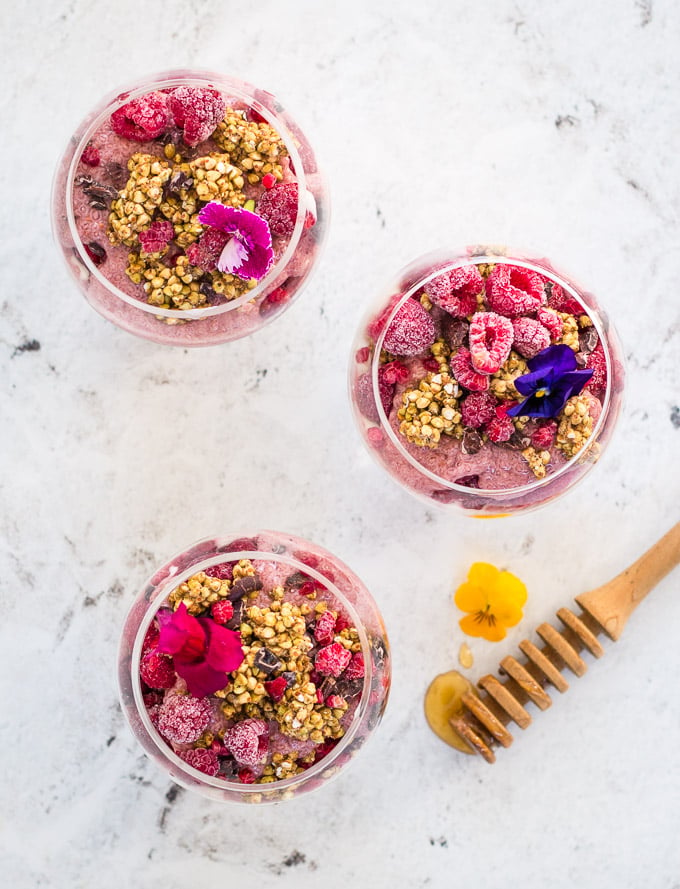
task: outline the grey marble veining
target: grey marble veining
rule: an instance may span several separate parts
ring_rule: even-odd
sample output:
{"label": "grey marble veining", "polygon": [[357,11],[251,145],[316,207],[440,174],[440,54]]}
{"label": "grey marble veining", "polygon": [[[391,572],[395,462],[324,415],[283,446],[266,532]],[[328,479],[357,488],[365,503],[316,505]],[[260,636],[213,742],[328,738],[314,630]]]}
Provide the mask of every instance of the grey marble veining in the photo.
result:
{"label": "grey marble veining", "polygon": [[[530,594],[523,621],[501,645],[472,642],[477,677],[574,595],[613,576],[677,521],[680,496],[679,128],[680,12],[670,0],[626,0],[620,3],[462,2],[235,3],[204,0],[104,4],[42,0],[7,18],[0,55],[3,130],[0,346],[2,415],[0,498],[2,813],[0,824],[3,880],[14,889],[143,886],[171,889],[212,884],[313,887],[402,886],[556,889],[678,889],[680,877],[677,825],[680,814],[679,573],[666,579],[634,616],[622,638],[490,768],[480,760],[458,756],[429,733],[422,716],[422,695],[432,676],[454,665],[461,639],[451,593],[475,558],[507,566],[526,581]],[[89,309],[62,268],[49,232],[48,199],[53,167],[75,124],[101,95],[135,75],[185,64],[234,73],[279,93],[309,133],[332,187],[333,222],[325,255],[305,295],[279,320],[247,341],[196,351],[165,349],[121,333]],[[488,242],[527,246],[547,254],[601,296],[624,342],[629,372],[625,416],[600,466],[564,500],[538,513],[500,522],[478,522],[432,511],[403,493],[371,463],[353,429],[344,389],[348,350],[364,304],[396,266],[439,245]],[[202,535],[249,527],[277,527],[314,538],[346,560],[372,589],[387,622],[394,653],[394,688],[384,723],[351,769],[319,793],[275,808],[224,808],[178,790],[144,758],[122,722],[113,679],[117,633],[135,591],[160,561]]]}

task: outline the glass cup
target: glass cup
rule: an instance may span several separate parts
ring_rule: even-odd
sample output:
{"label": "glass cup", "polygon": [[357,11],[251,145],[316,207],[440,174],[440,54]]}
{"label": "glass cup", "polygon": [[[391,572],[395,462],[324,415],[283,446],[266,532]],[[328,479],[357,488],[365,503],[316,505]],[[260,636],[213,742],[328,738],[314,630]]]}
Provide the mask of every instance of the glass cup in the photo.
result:
{"label": "glass cup", "polygon": [[[150,758],[178,784],[218,801],[257,803],[285,800],[322,786],[352,759],[380,722],[387,700],[391,676],[389,648],[383,621],[368,590],[350,569],[325,549],[302,539],[278,532],[264,531],[245,537],[226,536],[201,540],[159,569],[137,595],[123,627],[118,662],[121,705],[134,734]],[[206,628],[211,647],[216,634],[239,635],[245,658],[240,667],[223,676],[224,686],[199,698],[189,692],[198,665],[211,659],[210,648],[200,656],[192,649],[192,673],[179,663],[180,655],[160,654],[156,647],[168,648],[157,628],[168,619]],[[214,625],[234,612],[219,631]]]}
{"label": "glass cup", "polygon": [[[370,454],[402,487],[425,501],[461,509],[476,517],[510,515],[545,505],[574,486],[598,461],[611,437],[621,409],[624,378],[622,350],[617,335],[595,297],[558,270],[545,258],[503,248],[476,247],[456,250],[441,250],[419,258],[397,274],[368,309],[353,343],[349,372],[350,395],[355,420]],[[531,373],[540,356],[554,356],[556,344],[562,359],[579,371],[594,370],[586,386],[576,390],[555,415],[505,417],[507,410],[520,405],[531,412],[513,381]],[[484,371],[479,371],[471,358],[471,320],[474,324],[475,358]],[[533,401],[550,393],[550,387],[539,390]],[[508,292],[512,302],[503,303]]]}
{"label": "glass cup", "polygon": [[[159,343],[183,346],[202,346],[230,341],[250,334],[280,315],[300,293],[319,257],[328,224],[328,194],[311,146],[297,124],[273,95],[237,79],[205,71],[178,70],[147,76],[102,99],[78,127],[57,167],[52,192],[52,223],[54,236],[70,271],[89,303],[104,317],[131,333]],[[268,270],[236,264],[253,245],[244,239],[214,235],[210,244],[200,239],[206,228],[197,221],[197,213],[211,200],[267,215],[273,253]],[[227,111],[224,120],[205,138],[222,111],[192,111],[189,99],[188,117],[173,91],[185,87],[207,91],[223,98]],[[144,231],[162,222],[160,240],[145,238],[150,254],[143,252]],[[133,155],[151,155],[151,170],[143,158],[129,161]],[[226,241],[235,255],[219,256]],[[214,267],[218,259],[227,262],[225,273]],[[152,103],[139,111],[138,103]],[[197,114],[208,115],[208,124]]]}

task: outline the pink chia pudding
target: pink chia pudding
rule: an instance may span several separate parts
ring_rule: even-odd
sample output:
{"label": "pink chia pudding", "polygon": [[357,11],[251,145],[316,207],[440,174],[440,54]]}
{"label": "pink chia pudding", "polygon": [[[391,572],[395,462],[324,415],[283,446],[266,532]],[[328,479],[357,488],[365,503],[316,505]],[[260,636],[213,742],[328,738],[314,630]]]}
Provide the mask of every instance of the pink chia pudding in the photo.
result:
{"label": "pink chia pudding", "polygon": [[350,391],[356,420],[370,452],[391,475],[411,492],[430,501],[458,506],[477,516],[510,514],[547,503],[574,485],[598,460],[613,431],[621,406],[624,373],[619,340],[594,297],[555,270],[549,260],[483,248],[435,253],[415,261],[371,307],[355,339],[350,366]]}
{"label": "pink chia pudding", "polygon": [[186,346],[215,344],[248,335],[280,314],[300,292],[314,265],[325,234],[328,212],[327,192],[308,141],[274,96],[235,79],[203,72],[179,71],[152,76],[103,100],[79,127],[58,166],[53,192],[53,229],[68,266],[93,308],[120,327],[156,342]]}
{"label": "pink chia pudding", "polygon": [[205,540],[171,561],[154,575],[131,609],[122,634],[119,671],[122,704],[133,731],[149,755],[179,783],[215,799],[245,802],[278,801],[322,785],[349,761],[377,725],[386,704],[390,681],[390,661],[386,633],[374,601],[359,579],[330,553],[304,540],[273,532],[262,532],[250,537]]}

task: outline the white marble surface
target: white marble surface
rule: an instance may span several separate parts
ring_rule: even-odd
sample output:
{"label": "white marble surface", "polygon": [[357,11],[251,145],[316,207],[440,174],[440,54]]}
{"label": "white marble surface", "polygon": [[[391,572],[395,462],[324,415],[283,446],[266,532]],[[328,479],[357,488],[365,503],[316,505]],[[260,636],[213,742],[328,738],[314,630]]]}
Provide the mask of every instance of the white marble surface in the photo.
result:
{"label": "white marble surface", "polygon": [[[531,590],[525,618],[504,644],[474,643],[474,676],[480,676],[571,597],[612,577],[680,518],[679,136],[680,10],[671,0],[544,3],[540,0],[241,3],[196,0],[104,3],[40,1],[7,20],[0,57],[3,126],[0,354],[2,365],[1,587],[2,881],[7,887],[194,887],[205,885],[336,887],[525,887],[529,889],[678,889],[680,794],[680,570],[665,580],[632,618],[624,637],[493,765],[455,754],[430,734],[421,715],[423,693],[432,675],[454,665],[461,638],[450,593],[473,559],[509,566]],[[307,291],[285,316],[250,340],[198,352],[165,349],[123,334],[91,311],[64,272],[48,231],[48,196],[52,170],[73,127],[100,95],[136,74],[186,64],[232,72],[280,94],[311,135],[332,186],[334,219],[324,259]],[[630,376],[625,416],[609,452],[588,479],[560,503],[522,518],[484,523],[431,511],[398,489],[365,455],[351,424],[345,392],[346,356],[362,306],[394,267],[436,246],[484,241],[532,247],[551,256],[603,298],[625,344]],[[131,597],[157,562],[200,537],[224,528],[278,527],[316,539],[346,560],[368,584],[383,609],[394,651],[394,689],[383,725],[350,770],[318,794],[275,808],[222,807],[172,788],[136,748],[118,709],[114,679],[116,637]]]}

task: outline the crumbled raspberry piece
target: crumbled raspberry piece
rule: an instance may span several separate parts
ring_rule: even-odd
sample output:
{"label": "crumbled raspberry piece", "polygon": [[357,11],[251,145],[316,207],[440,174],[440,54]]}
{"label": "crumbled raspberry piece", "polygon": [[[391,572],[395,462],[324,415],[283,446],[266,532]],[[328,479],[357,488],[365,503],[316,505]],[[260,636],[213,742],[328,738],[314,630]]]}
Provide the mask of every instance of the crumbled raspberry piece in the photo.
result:
{"label": "crumbled raspberry piece", "polygon": [[86,165],[94,167],[100,165],[101,157],[99,150],[93,146],[91,142],[89,142],[81,154],[81,161]]}
{"label": "crumbled raspberry piece", "polygon": [[394,318],[386,331],[383,344],[385,349],[392,354],[403,356],[414,356],[428,348],[432,345],[436,337],[436,331],[434,322],[428,311],[418,302],[409,298],[398,310]]}
{"label": "crumbled raspberry piece", "polygon": [[540,424],[531,436],[531,445],[538,450],[549,450],[554,443],[557,431],[557,423],[553,420],[549,420]]}
{"label": "crumbled raspberry piece", "polygon": [[477,294],[484,292],[484,280],[475,265],[460,267],[441,274],[432,279],[424,288],[431,301],[455,318],[463,318],[475,312],[477,305]]}
{"label": "crumbled raspberry piece", "polygon": [[528,359],[534,358],[537,354],[550,345],[551,338],[549,330],[537,320],[525,317],[512,320],[513,341],[512,345],[519,354]]}
{"label": "crumbled raspberry piece", "polygon": [[379,370],[379,378],[382,377],[386,383],[394,384],[406,382],[410,376],[410,371],[406,365],[399,361],[395,360],[382,365]]}
{"label": "crumbled raspberry piece", "polygon": [[316,691],[316,695],[317,703],[322,704],[324,703],[324,697],[321,688],[317,688]]}
{"label": "crumbled raspberry piece", "polygon": [[276,183],[276,177],[271,173],[266,173],[262,178],[262,184],[265,189],[271,189]]}
{"label": "crumbled raspberry piece", "polygon": [[318,762],[330,753],[337,745],[337,740],[326,740],[317,746],[314,758],[314,763]]}
{"label": "crumbled raspberry piece", "polygon": [[345,679],[352,680],[364,677],[365,671],[365,664],[363,656],[360,652],[356,652],[352,656],[351,660],[344,672],[343,677]]}
{"label": "crumbled raspberry piece", "polygon": [[237,771],[237,775],[239,782],[243,784],[252,784],[256,781],[256,776],[252,770],[248,768],[243,768]]}
{"label": "crumbled raspberry piece", "polygon": [[148,692],[143,695],[144,704],[147,710],[160,704],[162,700],[162,696],[157,692]]}
{"label": "crumbled raspberry piece", "polygon": [[155,619],[148,628],[142,645],[142,656],[148,653],[157,646],[160,635],[160,631]]}
{"label": "crumbled raspberry piece", "polygon": [[[372,380],[372,374],[367,372],[359,376],[356,381],[355,390],[357,405],[362,415],[373,422],[378,422],[379,416],[375,401]],[[385,376],[384,365],[378,369],[378,385],[381,402],[385,413],[389,415],[394,393],[394,383],[388,381]]]}
{"label": "crumbled raspberry piece", "polygon": [[335,632],[336,620],[336,616],[332,611],[328,610],[320,615],[316,622],[314,630],[314,637],[316,641],[322,644],[327,644],[332,642]]}
{"label": "crumbled raspberry piece", "polygon": [[492,312],[478,312],[471,319],[469,330],[469,343],[472,366],[480,373],[491,374],[496,373],[506,360],[511,350],[513,338],[513,327],[509,319]]}
{"label": "crumbled raspberry piece", "polygon": [[189,146],[195,146],[209,137],[223,118],[226,110],[226,104],[220,93],[215,90],[205,88],[182,86],[174,90],[169,96],[169,107],[176,125],[183,129],[183,140]]}
{"label": "crumbled raspberry piece", "polygon": [[370,356],[370,349],[367,347],[362,347],[356,351],[355,355],[355,359],[356,363],[361,364],[367,362]]}
{"label": "crumbled raspberry piece", "polygon": [[475,474],[471,475],[460,477],[454,480],[454,484],[474,489],[479,489],[479,476]]}
{"label": "crumbled raspberry piece", "polygon": [[496,443],[508,441],[514,433],[515,428],[511,418],[507,416],[496,416],[486,425],[485,429],[490,441]]}
{"label": "crumbled raspberry piece", "polygon": [[266,220],[273,235],[285,236],[291,234],[295,226],[298,208],[298,183],[283,183],[275,186],[265,191],[260,197],[257,203],[256,212]]}
{"label": "crumbled raspberry piece", "polygon": [[166,655],[152,650],[141,659],[140,666],[140,676],[143,682],[152,689],[169,689],[175,684],[176,678],[176,674],[173,665],[172,659]]}
{"label": "crumbled raspberry piece", "polygon": [[227,623],[233,616],[234,610],[232,602],[228,599],[224,599],[213,604],[211,611],[213,620],[217,623],[223,625]]}
{"label": "crumbled raspberry piece", "polygon": [[224,737],[224,745],[239,764],[253,766],[263,761],[266,757],[268,749],[268,731],[266,721],[259,719],[247,719],[237,723],[228,730]]}
{"label": "crumbled raspberry piece", "polygon": [[219,763],[217,755],[213,749],[201,748],[195,748],[179,752],[178,756],[190,766],[199,771],[210,776],[216,776],[219,771]]}
{"label": "crumbled raspberry piece", "polygon": [[451,360],[450,364],[455,378],[460,385],[473,392],[482,392],[488,390],[490,384],[488,375],[477,372],[472,364],[470,351],[465,347],[461,346]]}
{"label": "crumbled raspberry piece", "polygon": [[423,365],[424,369],[428,372],[435,373],[439,373],[440,367],[438,361],[433,357],[424,360]]}
{"label": "crumbled raspberry piece", "polygon": [[321,675],[339,676],[347,667],[351,659],[351,652],[345,649],[340,643],[335,642],[320,649],[317,653],[314,663],[315,668]]}
{"label": "crumbled raspberry piece", "polygon": [[345,708],[347,703],[341,695],[333,694],[327,696],[324,703],[328,708],[334,709]]}
{"label": "crumbled raspberry piece", "polygon": [[139,233],[138,238],[143,251],[147,254],[160,252],[174,237],[174,228],[172,223],[168,220],[157,220],[146,230]]}
{"label": "crumbled raspberry piece", "polygon": [[267,298],[271,304],[278,304],[284,302],[289,298],[290,294],[286,288],[282,286],[277,288],[269,293]]}
{"label": "crumbled raspberry piece", "polygon": [[343,630],[352,627],[352,624],[347,615],[340,611],[337,614],[335,630],[336,634],[340,633]]}
{"label": "crumbled raspberry piece", "polygon": [[263,683],[266,692],[272,700],[277,701],[281,700],[285,691],[288,686],[286,679],[282,676],[280,676],[274,679]]}
{"label": "crumbled raspberry piece", "polygon": [[588,356],[586,362],[586,368],[594,370],[593,375],[584,388],[595,391],[606,388],[607,376],[606,360],[602,344],[600,341],[597,346]]}
{"label": "crumbled raspberry piece", "polygon": [[107,255],[106,251],[103,246],[96,241],[91,241],[83,245],[85,250],[85,251],[94,264],[96,266],[100,266],[106,261]]}
{"label": "crumbled raspberry piece", "polygon": [[543,281],[539,274],[523,267],[503,263],[499,263],[494,268],[486,281],[487,302],[490,309],[499,314],[510,317],[514,317],[534,312],[547,301]]}
{"label": "crumbled raspberry piece", "polygon": [[386,442],[385,436],[382,430],[378,427],[370,427],[366,433],[369,444],[374,448],[379,450],[385,446]]}
{"label": "crumbled raspberry piece", "polygon": [[120,108],[111,115],[111,126],[115,133],[127,139],[142,142],[150,141],[162,135],[166,130],[170,119],[167,96],[159,92],[153,92],[133,100]]}
{"label": "crumbled raspberry piece", "polygon": [[[271,291],[263,300],[260,305],[259,311],[262,316],[269,315],[292,297],[294,291],[289,290],[287,287],[281,286]],[[294,279],[289,278],[287,283]]]}
{"label": "crumbled raspberry piece", "polygon": [[210,722],[212,714],[212,708],[208,700],[195,698],[188,695],[173,694],[166,697],[159,709],[158,720],[158,730],[167,740],[177,743],[192,743],[200,737]]}
{"label": "crumbled raspberry piece", "polygon": [[550,294],[547,302],[547,306],[559,312],[575,315],[579,315],[584,314],[584,308],[575,299],[565,292],[563,288],[558,284],[548,279],[545,279],[547,284],[549,284]]}
{"label": "crumbled raspberry piece", "polygon": [[210,577],[222,580],[233,580],[233,574],[234,562],[224,562],[205,569],[205,574]]}
{"label": "crumbled raspberry piece", "polygon": [[536,315],[537,321],[541,323],[549,332],[551,340],[556,340],[561,337],[563,330],[563,325],[562,321],[557,314],[555,310],[545,306],[541,306],[537,311]]}
{"label": "crumbled raspberry piece", "polygon": [[186,253],[191,265],[198,267],[207,272],[213,270],[217,267],[217,263],[224,248],[232,236],[216,228],[209,228],[198,240],[187,248]]}
{"label": "crumbled raspberry piece", "polygon": [[474,392],[469,395],[461,402],[460,406],[462,421],[465,426],[475,428],[479,428],[491,422],[496,416],[495,408],[496,404],[496,400],[493,395],[487,392]]}

